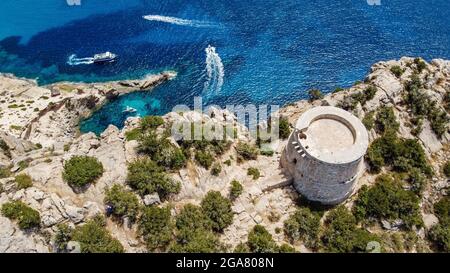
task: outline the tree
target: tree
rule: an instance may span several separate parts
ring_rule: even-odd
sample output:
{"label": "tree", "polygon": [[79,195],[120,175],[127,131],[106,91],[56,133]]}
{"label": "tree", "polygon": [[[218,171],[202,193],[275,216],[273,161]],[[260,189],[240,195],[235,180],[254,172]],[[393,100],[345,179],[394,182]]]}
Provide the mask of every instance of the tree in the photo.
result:
{"label": "tree", "polygon": [[378,111],[376,119],[376,129],[378,133],[383,134],[381,133],[386,133],[388,130],[392,132],[397,132],[399,128],[399,124],[397,121],[392,107],[390,107],[382,106]]}
{"label": "tree", "polygon": [[233,201],[234,200],[238,198],[242,193],[243,191],[243,187],[242,185],[239,181],[235,180],[234,180],[231,182],[230,197]]}
{"label": "tree", "polygon": [[429,235],[430,240],[436,245],[438,249],[443,251],[447,253],[450,252],[450,227],[447,225],[440,224],[436,225],[430,230]]}
{"label": "tree", "polygon": [[162,117],[156,116],[147,116],[143,118],[142,118],[140,122],[140,129],[144,131],[149,130],[154,130],[158,128],[160,126],[164,124],[164,121]]}
{"label": "tree", "polygon": [[212,224],[211,220],[206,216],[201,207],[190,204],[186,204],[177,216],[175,220],[177,229],[177,237],[179,241],[185,242],[189,242],[195,235],[196,231],[206,231],[211,230]]}
{"label": "tree", "polygon": [[320,222],[321,216],[317,213],[313,212],[308,208],[300,208],[285,221],[284,225],[284,229],[287,236],[293,241],[301,240],[305,242],[305,245],[311,248],[315,248],[318,247],[318,236],[320,228]]}
{"label": "tree", "polygon": [[264,227],[260,225],[256,225],[250,232],[248,236],[248,241],[247,243],[249,248],[251,252],[256,253],[274,253],[278,252],[278,247],[272,236]]}
{"label": "tree", "polygon": [[80,243],[82,253],[120,253],[124,252],[124,248],[118,240],[112,237],[110,233],[106,229],[104,223],[104,219],[99,219],[95,218],[86,222],[86,224],[77,226],[74,230],[72,236],[71,240],[75,241]]}
{"label": "tree", "polygon": [[239,142],[235,148],[238,154],[238,161],[242,162],[243,161],[252,160],[256,160],[259,152],[256,146],[243,142]]}
{"label": "tree", "polygon": [[259,169],[253,167],[249,167],[247,171],[247,175],[252,176],[253,180],[257,180],[259,179],[261,175]]}
{"label": "tree", "polygon": [[445,196],[438,202],[434,204],[434,212],[438,218],[441,224],[445,225],[449,225],[450,223],[450,198],[449,196]]}
{"label": "tree", "polygon": [[12,220],[17,220],[19,227],[24,230],[32,228],[39,227],[41,219],[39,212],[33,209],[24,203],[20,201],[12,201],[14,202],[4,203],[1,209],[2,215]]}
{"label": "tree", "polygon": [[210,191],[203,199],[201,203],[202,210],[205,214],[212,222],[212,226],[213,230],[220,232],[231,224],[233,220],[233,213],[231,207],[232,205],[229,199],[226,198],[221,195],[220,192],[214,191]]}
{"label": "tree", "polygon": [[398,78],[399,78],[403,75],[404,71],[405,70],[400,67],[401,66],[396,65],[392,67],[391,67],[390,71]]}
{"label": "tree", "polygon": [[113,215],[117,217],[128,217],[131,221],[135,221],[137,217],[139,210],[139,201],[136,195],[130,191],[126,190],[123,186],[116,184],[111,187],[112,188],[107,189],[105,194],[104,203],[110,205],[113,211]]}
{"label": "tree", "polygon": [[101,177],[103,173],[103,165],[96,158],[87,156],[73,156],[70,160],[66,161],[64,165],[63,178],[70,186],[75,187],[83,187],[91,183],[94,183],[97,179]]}
{"label": "tree", "polygon": [[308,91],[309,97],[309,101],[312,102],[318,100],[323,99],[324,95],[323,94],[320,90],[316,89],[313,89]]}
{"label": "tree", "polygon": [[169,247],[169,252],[176,253],[216,253],[223,252],[225,248],[214,233],[210,231],[205,231],[197,230],[192,233],[190,240],[185,243],[176,242]]}
{"label": "tree", "polygon": [[18,190],[23,189],[25,189],[33,186],[32,178],[29,175],[25,174],[20,174],[15,177],[15,181]]}
{"label": "tree", "polygon": [[139,220],[139,230],[145,241],[148,249],[151,251],[158,250],[156,249],[164,250],[168,246],[171,241],[173,237],[173,222],[169,208],[161,208],[153,206],[143,208],[142,214]]}
{"label": "tree", "polygon": [[419,199],[412,191],[404,190],[400,182],[395,180],[390,175],[382,175],[377,178],[376,183],[373,187],[369,188],[367,186],[363,186],[355,203],[354,211],[358,219],[373,217],[380,220],[395,220],[400,219],[404,221],[405,225],[409,228],[422,225],[422,220],[419,209]]}
{"label": "tree", "polygon": [[331,252],[344,253],[365,252],[369,242],[374,241],[380,241],[378,237],[369,233],[365,230],[357,227],[357,222],[355,217],[343,206],[339,206],[339,207],[330,212],[325,221],[325,229],[321,239],[326,251]]}
{"label": "tree", "polygon": [[171,195],[179,192],[181,186],[179,182],[174,180],[167,175],[162,168],[158,166],[155,162],[149,159],[144,158],[135,161],[131,163],[128,167],[128,171],[127,182],[130,187],[137,191],[142,196],[153,193],[157,192],[161,198],[165,198]]}
{"label": "tree", "polygon": [[287,118],[283,117],[282,116],[279,120],[279,135],[281,139],[286,139],[290,137],[291,131],[290,124]]}

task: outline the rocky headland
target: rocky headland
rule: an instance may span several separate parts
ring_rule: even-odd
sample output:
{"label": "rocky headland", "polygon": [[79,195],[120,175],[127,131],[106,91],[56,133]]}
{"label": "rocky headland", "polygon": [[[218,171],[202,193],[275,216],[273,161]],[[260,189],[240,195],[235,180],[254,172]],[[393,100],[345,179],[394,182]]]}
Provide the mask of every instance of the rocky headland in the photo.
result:
{"label": "rocky headland", "polygon": [[[22,230],[13,220],[0,215],[0,252],[55,252],[55,238],[59,224],[64,223],[73,228],[84,225],[92,217],[105,214],[105,191],[116,184],[128,187],[127,178],[130,164],[144,157],[139,140],[131,136],[140,130],[140,118],[129,118],[122,130],[110,125],[99,137],[92,133],[80,135],[77,128],[78,123],[113,97],[139,90],[147,90],[174,77],[174,73],[162,73],[142,80],[87,84],[81,83],[58,83],[47,86],[39,86],[33,81],[0,74],[0,138],[2,145],[0,152],[0,166],[5,174],[0,181],[0,205],[13,201],[21,201],[40,213],[40,227],[30,230]],[[229,251],[247,240],[247,236],[255,225],[264,226],[277,244],[291,244],[299,252],[320,251],[301,240],[293,241],[283,232],[286,222],[302,202],[298,194],[290,184],[291,178],[284,172],[281,162],[286,139],[270,144],[270,153],[240,160],[239,144],[255,145],[255,141],[247,136],[245,127],[237,123],[234,113],[216,109],[210,116],[195,112],[169,113],[163,117],[164,124],[172,124],[179,121],[202,122],[213,121],[216,125],[234,124],[236,138],[229,138],[230,146],[215,155],[212,171],[190,158],[177,170],[167,172],[172,179],[180,182],[180,190],[167,198],[153,194],[140,194],[139,201],[141,206],[169,207],[173,217],[187,204],[199,205],[209,191],[217,191],[228,197],[232,181],[239,181],[243,192],[232,201],[233,217],[231,223],[215,234]],[[450,182],[441,169],[450,159],[448,121],[424,115],[418,123],[406,88],[414,75],[421,80],[421,91],[439,113],[449,113],[450,61],[434,60],[429,63],[405,57],[399,60],[375,63],[366,78],[349,89],[339,89],[325,96],[317,94],[310,99],[290,104],[280,109],[280,115],[288,120],[291,127],[303,112],[315,106],[324,105],[338,106],[351,112],[367,124],[371,143],[383,135],[375,126],[370,126],[370,117],[376,121],[376,114],[380,107],[391,107],[398,123],[398,134],[401,138],[418,140],[434,173],[428,177],[420,196],[419,209],[424,225],[412,230],[416,237],[402,252],[426,252],[435,250],[427,235],[428,231],[439,222],[432,206],[446,194]],[[96,158],[103,166],[103,174],[97,181],[82,191],[76,191],[63,179],[64,163],[74,156],[88,156]],[[149,249],[139,230],[139,226],[126,217],[119,221],[109,217],[105,227],[127,252],[143,252]],[[393,242],[394,233],[407,238],[411,233],[396,227],[396,221],[384,220],[362,228],[383,238],[384,251],[399,251]],[[343,205],[351,210],[362,186],[373,186],[378,175],[371,172],[367,162],[367,169],[359,180],[353,196]],[[15,176],[25,174],[32,178],[32,186],[19,188]],[[373,94],[363,97],[368,87],[375,87]],[[180,143],[170,140],[175,147],[183,147]],[[160,127],[157,134],[164,135],[164,130]],[[387,167],[383,167],[381,173],[390,171]],[[321,215],[323,223],[328,211]],[[257,170],[259,174],[255,175],[249,170]]]}

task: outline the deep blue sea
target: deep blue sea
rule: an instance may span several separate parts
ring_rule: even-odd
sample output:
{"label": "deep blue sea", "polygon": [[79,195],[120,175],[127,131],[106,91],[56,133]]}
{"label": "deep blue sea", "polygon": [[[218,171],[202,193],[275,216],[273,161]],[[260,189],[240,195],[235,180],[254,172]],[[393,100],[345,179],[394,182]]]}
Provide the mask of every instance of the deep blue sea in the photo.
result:
{"label": "deep blue sea", "polygon": [[[179,73],[176,79],[160,86],[152,92],[140,92],[127,95],[109,103],[81,124],[81,130],[99,133],[112,123],[120,127],[129,115],[161,115],[167,113],[177,104],[193,105],[193,96],[203,95],[205,104],[271,104],[282,105],[304,98],[308,89],[319,88],[328,93],[338,87],[347,87],[364,77],[373,63],[403,56],[421,56],[428,60],[435,58],[450,58],[450,0],[379,0],[382,5],[368,5],[378,0],[230,0],[225,1],[187,0],[80,0],[81,6],[69,6],[65,0],[0,0],[0,71],[37,79],[42,84],[65,80],[89,82],[142,77],[147,74],[165,70],[174,70]],[[69,56],[86,57],[108,50],[119,55],[118,62],[103,65],[67,63]],[[123,113],[127,106],[135,108],[137,113]],[[215,48],[205,53],[208,46]]]}

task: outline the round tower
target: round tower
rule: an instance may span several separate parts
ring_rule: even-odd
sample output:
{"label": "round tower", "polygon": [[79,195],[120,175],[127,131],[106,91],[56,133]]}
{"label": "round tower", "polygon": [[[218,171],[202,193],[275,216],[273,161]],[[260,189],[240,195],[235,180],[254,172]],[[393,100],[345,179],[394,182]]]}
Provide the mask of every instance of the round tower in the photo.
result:
{"label": "round tower", "polygon": [[369,144],[367,130],[360,120],[348,112],[335,107],[327,106],[323,107],[316,107],[304,113],[297,122],[295,129],[290,137],[286,147],[284,167],[289,170],[294,179],[294,186],[298,192],[311,201],[319,202],[325,205],[335,205],[341,203],[352,194],[355,183],[362,168],[363,159]]}

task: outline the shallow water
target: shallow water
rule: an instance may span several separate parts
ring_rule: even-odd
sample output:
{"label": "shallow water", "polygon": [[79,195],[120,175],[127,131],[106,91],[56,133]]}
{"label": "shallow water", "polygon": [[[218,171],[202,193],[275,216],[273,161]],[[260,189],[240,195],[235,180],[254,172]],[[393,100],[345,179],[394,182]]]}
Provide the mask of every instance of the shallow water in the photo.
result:
{"label": "shallow water", "polygon": [[[381,6],[369,6],[366,0],[344,0],[340,1],[322,0],[311,1],[299,0],[214,1],[196,0],[187,1],[123,0],[81,0],[82,6],[67,6],[64,0],[46,0],[37,2],[30,0],[1,0],[0,5],[0,71],[38,79],[41,84],[64,80],[77,81],[98,81],[141,77],[147,74],[169,69],[179,72],[176,79],[157,88],[152,92],[142,92],[130,94],[110,103],[81,124],[82,131],[102,132],[110,123],[121,127],[128,115],[163,115],[179,104],[193,105],[193,96],[203,95],[205,104],[273,104],[282,105],[304,98],[308,89],[319,88],[328,93],[338,87],[346,87],[363,78],[374,62],[407,56],[421,56],[427,59],[438,58],[450,58],[450,2],[446,0],[390,0],[381,0]],[[116,63],[105,65],[83,65],[71,66],[66,63],[69,56],[87,57],[109,50],[121,56]],[[205,50],[210,45],[215,48],[217,54],[210,53],[208,58]],[[127,106],[135,108],[137,113],[123,113]]]}

